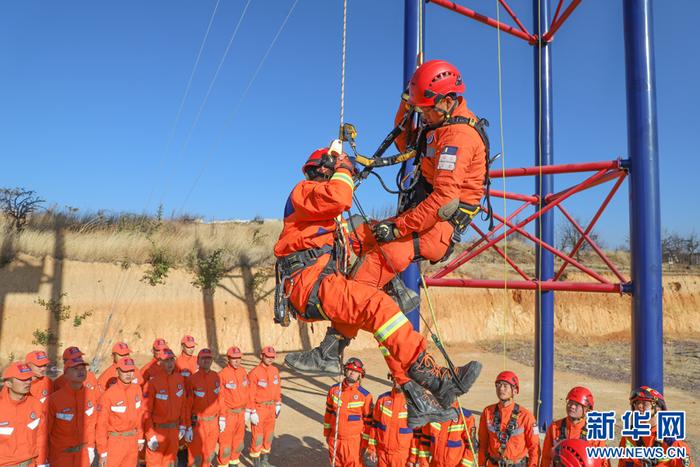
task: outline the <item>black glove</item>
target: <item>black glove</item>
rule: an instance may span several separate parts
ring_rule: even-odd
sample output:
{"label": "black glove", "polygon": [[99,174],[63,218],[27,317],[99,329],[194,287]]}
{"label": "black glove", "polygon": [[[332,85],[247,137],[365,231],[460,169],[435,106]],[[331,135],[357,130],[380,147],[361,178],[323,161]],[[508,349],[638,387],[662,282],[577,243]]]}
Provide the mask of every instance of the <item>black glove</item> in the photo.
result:
{"label": "black glove", "polygon": [[396,239],[399,233],[395,223],[391,221],[385,221],[387,220],[376,223],[372,228],[373,233],[377,242],[380,243],[384,243],[392,241]]}

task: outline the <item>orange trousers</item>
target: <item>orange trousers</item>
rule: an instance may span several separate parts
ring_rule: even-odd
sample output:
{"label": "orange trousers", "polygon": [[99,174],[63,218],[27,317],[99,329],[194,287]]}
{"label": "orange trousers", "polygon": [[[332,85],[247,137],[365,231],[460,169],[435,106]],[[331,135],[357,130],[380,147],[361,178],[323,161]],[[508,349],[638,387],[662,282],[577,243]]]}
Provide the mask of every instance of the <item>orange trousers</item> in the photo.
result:
{"label": "orange trousers", "polygon": [[[159,444],[157,451],[151,451],[147,446],[145,447],[146,455],[146,465],[149,467],[177,467],[177,456],[179,444],[178,436],[179,432],[179,427],[173,428],[155,428],[157,440]],[[146,446],[148,443],[148,439],[146,439]]]}
{"label": "orange trousers", "polygon": [[[90,467],[89,457],[86,446],[77,452],[65,452],[65,449],[54,449],[51,447],[49,453],[49,465],[56,467]],[[96,452],[96,458],[98,455]]]}
{"label": "orange trousers", "polygon": [[276,419],[275,412],[275,405],[256,405],[256,411],[259,417],[259,421],[258,425],[251,425],[252,443],[250,452],[250,456],[254,458],[258,457],[262,454],[269,454],[271,450],[271,446],[273,438]]}
{"label": "orange trousers", "polygon": [[338,467],[363,467],[363,465],[361,454],[361,436],[360,435],[350,438],[338,439],[335,455],[335,463],[333,463],[333,454],[335,440],[334,437],[329,437],[327,441],[329,448],[329,459],[331,466]]}
{"label": "orange trousers", "polygon": [[[137,464],[138,454],[138,440],[136,435],[131,436],[108,436],[107,445],[107,467],[133,467]],[[97,453],[98,457],[101,453]]]}
{"label": "orange trousers", "polygon": [[404,452],[391,452],[378,448],[377,451],[377,467],[405,467],[408,461],[408,459],[411,451],[407,450]]}
{"label": "orange trousers", "polygon": [[189,446],[188,462],[190,466],[205,467],[216,464],[216,447],[219,435],[218,415],[211,420],[202,420],[198,419],[196,425],[193,430],[193,439]]}
{"label": "orange trousers", "polygon": [[239,464],[239,458],[244,446],[245,424],[245,409],[241,408],[239,413],[233,413],[229,410],[226,416],[226,426],[225,431],[219,434],[219,447],[218,462],[220,465],[235,464]]}

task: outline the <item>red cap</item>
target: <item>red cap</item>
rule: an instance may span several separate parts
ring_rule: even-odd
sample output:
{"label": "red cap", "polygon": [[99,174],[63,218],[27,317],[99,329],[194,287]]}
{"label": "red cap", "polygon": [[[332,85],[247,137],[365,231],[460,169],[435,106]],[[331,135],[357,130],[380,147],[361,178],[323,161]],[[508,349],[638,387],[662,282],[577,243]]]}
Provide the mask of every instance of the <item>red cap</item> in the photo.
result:
{"label": "red cap", "polygon": [[79,366],[86,366],[89,364],[84,361],[82,357],[76,357],[64,361],[64,369],[71,368]]}
{"label": "red cap", "polygon": [[181,344],[185,345],[186,347],[191,348],[195,347],[196,343],[194,337],[189,335],[185,335],[181,340]]}
{"label": "red cap", "polygon": [[262,355],[272,358],[276,357],[276,351],[273,346],[265,346],[262,350]]}
{"label": "red cap", "polygon": [[4,369],[3,375],[3,379],[15,378],[24,381],[30,380],[33,376],[33,372],[30,367],[26,364],[21,362],[13,362]]}
{"label": "red cap", "polygon": [[133,359],[129,357],[123,357],[118,360],[116,368],[124,372],[133,371],[137,368]]}
{"label": "red cap", "polygon": [[242,353],[239,347],[234,346],[229,348],[227,352],[227,356],[231,358],[242,358]]}
{"label": "red cap", "polygon": [[156,338],[153,342],[152,346],[153,350],[160,350],[164,349],[168,347],[168,345],[165,339],[161,338]]}
{"label": "red cap", "polygon": [[112,349],[112,353],[121,356],[126,356],[130,355],[131,352],[127,344],[123,342],[118,342],[113,345]]}
{"label": "red cap", "polygon": [[175,356],[171,349],[170,349],[166,347],[166,348],[161,349],[157,352],[156,357],[159,360],[166,360],[171,358],[175,358]]}
{"label": "red cap", "polygon": [[44,351],[38,350],[30,352],[26,355],[25,360],[28,363],[30,363],[36,366],[44,366],[48,365],[49,361],[47,354]]}
{"label": "red cap", "polygon": [[71,347],[66,348],[63,353],[63,359],[64,361],[75,358],[82,357],[84,354],[79,348],[75,346],[71,346]]}
{"label": "red cap", "polygon": [[202,348],[198,353],[198,358],[213,358],[213,354],[211,350],[207,348]]}

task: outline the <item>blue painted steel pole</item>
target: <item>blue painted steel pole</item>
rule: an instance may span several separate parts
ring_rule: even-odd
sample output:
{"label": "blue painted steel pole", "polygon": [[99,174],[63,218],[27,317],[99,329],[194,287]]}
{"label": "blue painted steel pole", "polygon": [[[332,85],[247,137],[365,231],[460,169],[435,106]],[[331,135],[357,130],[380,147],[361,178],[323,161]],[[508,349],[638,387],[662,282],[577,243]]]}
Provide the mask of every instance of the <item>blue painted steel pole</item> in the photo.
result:
{"label": "blue painted steel pole", "polygon": [[[535,346],[535,378],[534,409],[540,431],[544,432],[552,420],[554,333],[554,292],[537,290],[536,295]],[[534,47],[535,165],[553,165],[553,121],[551,44],[543,43]],[[536,245],[536,276],[539,281],[551,280],[554,275],[554,261],[552,253]],[[550,1],[533,0],[533,16],[535,33],[540,37],[545,33],[550,21]],[[554,214],[551,210],[542,216],[536,224],[536,237],[554,246]],[[535,189],[540,199],[540,208],[544,205],[544,199],[546,195],[553,192],[553,175],[542,175],[535,178]]]}
{"label": "blue painted steel pole", "polygon": [[[424,29],[425,6],[422,0],[404,0],[404,33],[403,72],[402,91],[406,87],[418,64],[419,54],[421,52],[420,45],[423,41],[424,37],[423,33]],[[408,287],[420,293],[420,267],[418,263],[413,263],[401,274],[401,278]],[[420,322],[419,307],[406,315],[416,331],[420,329]],[[419,27],[420,21],[424,22]]]}
{"label": "blue painted steel pole", "polygon": [[657,132],[655,76],[653,41],[652,0],[623,0],[627,104],[628,148],[630,160],[630,231],[632,274],[632,370],[633,388],[644,384],[663,392],[663,365],[662,256],[661,252],[659,170]]}

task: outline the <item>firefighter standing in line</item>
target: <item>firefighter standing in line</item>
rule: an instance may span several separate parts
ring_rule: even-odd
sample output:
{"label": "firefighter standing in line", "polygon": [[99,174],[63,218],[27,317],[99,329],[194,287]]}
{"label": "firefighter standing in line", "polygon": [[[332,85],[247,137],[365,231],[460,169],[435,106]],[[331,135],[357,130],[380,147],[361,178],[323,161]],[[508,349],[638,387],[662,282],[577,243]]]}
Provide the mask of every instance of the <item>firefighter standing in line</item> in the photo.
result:
{"label": "firefighter standing in line", "polygon": [[[112,348],[112,355],[113,363],[106,369],[101,374],[98,379],[98,389],[102,393],[118,380],[117,371],[117,365],[120,359],[125,357],[129,357],[131,352],[127,344],[123,342],[116,342]],[[132,384],[140,384],[143,379],[139,370],[135,368]]]}
{"label": "firefighter standing in line", "polygon": [[514,401],[515,396],[519,393],[519,380],[516,374],[508,370],[498,374],[495,382],[496,392],[499,402],[485,408],[480,419],[479,432],[479,466],[498,466],[504,463],[512,467],[534,467],[538,465],[540,456],[539,433],[534,416],[526,409]]}
{"label": "firefighter standing in line", "polygon": [[47,354],[44,351],[38,350],[27,353],[25,360],[26,364],[32,369],[34,377],[32,381],[30,393],[34,397],[46,407],[45,403],[46,403],[49,395],[54,391],[53,386],[53,381],[48,377],[46,375],[48,367],[49,361]]}
{"label": "firefighter standing in line", "polygon": [[[328,392],[324,417],[323,434],[328,444],[330,461],[332,466],[355,467],[363,466],[362,453],[368,448],[372,424],[372,395],[361,385],[361,381],[365,374],[364,364],[359,358],[349,358],[343,366],[345,377],[343,381],[332,386]],[[371,456],[371,448],[369,454]]]}
{"label": "firefighter standing in line", "polygon": [[197,362],[199,370],[186,380],[190,402],[193,424],[193,437],[189,445],[188,465],[199,467],[208,467],[216,464],[216,447],[220,432],[224,431],[226,423],[226,418],[220,407],[220,381],[218,372],[211,370],[213,355],[210,349],[205,348],[198,351]]}
{"label": "firefighter standing in line", "polygon": [[175,371],[175,357],[171,349],[167,348],[158,352],[158,364],[161,369],[146,383],[144,394],[146,401],[146,410],[144,418],[144,430],[146,442],[146,464],[150,467],[174,467],[177,461],[178,443],[181,438],[191,442],[191,420],[184,378],[181,374]]}
{"label": "firefighter standing in line", "polygon": [[389,372],[388,377],[392,384],[392,390],[381,395],[377,398],[373,411],[373,419],[368,448],[368,456],[371,461],[376,462],[378,467],[405,467],[408,461],[413,438],[413,429],[409,428],[407,423],[408,413],[406,398],[400,386]]}
{"label": "firefighter standing in line", "polygon": [[161,367],[158,364],[158,353],[164,349],[169,348],[165,339],[161,338],[157,338],[153,341],[152,348],[152,352],[153,358],[146,363],[140,370],[142,376],[140,384],[143,389],[147,382],[156,374],[161,371]]}
{"label": "firefighter standing in line", "polygon": [[[42,404],[30,394],[33,372],[29,366],[20,362],[13,362],[8,365],[3,372],[4,386],[0,391],[0,465],[15,466],[15,465],[30,466],[38,465],[35,461],[44,459],[46,447],[46,421]],[[39,466],[45,466],[45,462]]]}
{"label": "firefighter standing in line", "polygon": [[141,387],[137,384],[132,384],[136,367],[132,358],[124,357],[117,362],[117,381],[102,394],[97,405],[96,445],[100,458],[99,463],[100,467],[132,467],[136,465],[139,451],[144,448],[142,419],[145,407]]}
{"label": "firefighter standing in line", "polygon": [[250,454],[254,467],[275,467],[268,461],[274,434],[275,422],[281,410],[281,381],[278,370],[273,364],[276,354],[275,349],[271,346],[265,346],[262,350],[260,364],[251,370],[248,376],[250,386],[249,403],[252,439]]}
{"label": "firefighter standing in line", "polygon": [[[552,455],[553,447],[563,440],[570,439],[579,439],[584,440],[590,446],[605,446],[605,441],[587,441],[586,413],[594,409],[594,399],[592,393],[588,388],[580,386],[576,386],[569,391],[566,398],[566,406],[567,416],[552,423],[548,429],[545,438],[542,449],[542,454],[540,462],[540,467],[549,467],[552,462]],[[602,464],[605,467],[609,467],[609,462],[605,459]]]}
{"label": "firefighter standing in line", "polygon": [[665,453],[670,446],[679,447],[685,447],[689,456],[684,459],[671,459],[667,458],[643,460],[637,459],[620,459],[618,463],[618,467],[633,467],[651,465],[662,465],[665,467],[692,467],[693,463],[690,454],[690,449],[684,441],[668,438],[661,440],[657,440],[657,424],[656,415],[659,410],[666,411],[667,407],[665,399],[662,393],[648,386],[642,386],[632,391],[629,398],[631,409],[641,413],[650,412],[651,416],[649,422],[651,426],[651,435],[641,437],[636,441],[628,437],[621,437],[619,447],[650,447],[654,446],[663,448]]}
{"label": "firefighter standing in line", "polygon": [[[69,360],[76,358],[81,358],[86,355],[76,346],[72,346],[65,349],[62,357],[64,363]],[[90,390],[96,390],[98,386],[97,382],[97,378],[93,372],[88,369],[85,383],[85,387]],[[53,390],[57,391],[66,384],[65,378],[61,374],[53,383]]]}
{"label": "firefighter standing in line", "polygon": [[230,347],[227,352],[228,365],[219,373],[220,383],[220,392],[219,401],[225,420],[224,431],[219,434],[219,447],[218,462],[219,466],[232,465],[238,465],[240,455],[244,447],[245,423],[250,420],[250,412],[246,410],[249,399],[249,385],[247,373],[241,365],[242,353],[238,347]]}
{"label": "firefighter standing in line", "polygon": [[71,467],[75,466],[90,467],[95,457],[95,438],[97,419],[96,409],[98,392],[86,388],[84,384],[87,377],[87,364],[81,356],[64,362],[64,372],[66,383],[62,388],[50,395],[48,402],[47,420],[48,440],[48,463],[53,467]]}
{"label": "firefighter standing in line", "polygon": [[197,365],[198,357],[194,355],[194,352],[196,344],[194,337],[186,334],[181,340],[181,352],[175,362],[177,371],[181,373],[183,377],[188,378],[197,371]]}

